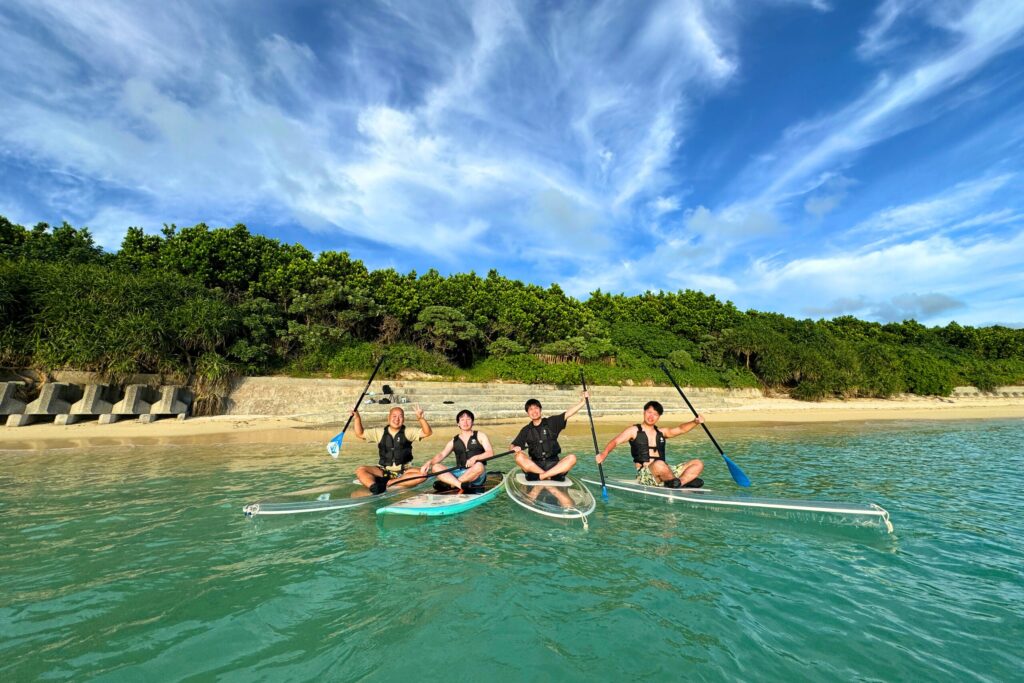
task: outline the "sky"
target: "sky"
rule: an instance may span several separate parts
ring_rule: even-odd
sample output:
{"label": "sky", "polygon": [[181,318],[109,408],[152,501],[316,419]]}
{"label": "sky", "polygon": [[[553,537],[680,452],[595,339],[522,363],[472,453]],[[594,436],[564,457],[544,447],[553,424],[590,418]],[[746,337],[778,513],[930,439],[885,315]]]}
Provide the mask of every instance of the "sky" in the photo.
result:
{"label": "sky", "polygon": [[104,249],[116,252],[129,225],[156,234],[164,223],[234,225],[318,251],[343,249],[372,268],[500,274],[545,286],[556,283],[569,293],[699,290],[747,308],[813,319],[847,315],[883,322],[913,318],[925,324],[1024,325],[1024,3],[1019,0],[636,0],[429,2],[203,0],[198,2],[4,0],[0,9],[0,214],[27,226],[40,221],[87,226]]}

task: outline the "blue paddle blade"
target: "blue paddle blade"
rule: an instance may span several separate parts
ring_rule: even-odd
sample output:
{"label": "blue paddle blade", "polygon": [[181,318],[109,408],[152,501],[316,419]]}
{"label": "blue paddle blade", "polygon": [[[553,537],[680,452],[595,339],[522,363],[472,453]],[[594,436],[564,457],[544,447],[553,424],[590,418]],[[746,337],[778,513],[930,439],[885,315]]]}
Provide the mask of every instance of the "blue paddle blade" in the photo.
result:
{"label": "blue paddle blade", "polygon": [[331,457],[336,459],[339,457],[344,435],[344,432],[341,432],[328,442],[327,447],[327,452]]}
{"label": "blue paddle blade", "polygon": [[730,458],[723,453],[722,456],[726,463],[732,477],[737,484],[744,487],[750,487],[751,483],[749,479],[739,466],[734,463]]}

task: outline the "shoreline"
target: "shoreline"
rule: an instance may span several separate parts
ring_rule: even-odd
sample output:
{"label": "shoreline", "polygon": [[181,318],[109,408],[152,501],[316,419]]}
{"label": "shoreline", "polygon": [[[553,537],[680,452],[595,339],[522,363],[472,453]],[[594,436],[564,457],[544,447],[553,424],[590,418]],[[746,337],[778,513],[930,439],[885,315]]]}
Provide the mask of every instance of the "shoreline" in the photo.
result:
{"label": "shoreline", "polygon": [[[219,443],[295,444],[326,442],[344,426],[336,414],[324,414],[289,416],[235,415],[192,418],[184,421],[165,420],[143,425],[133,420],[104,425],[91,421],[71,425],[37,424],[14,428],[0,428],[0,450],[28,451],[110,445],[212,444]],[[832,400],[818,403],[808,403],[782,398],[751,398],[736,405],[703,412],[709,425],[786,425],[898,421],[934,421],[1024,419],[1024,397],[966,399],[907,397],[889,400],[871,399]],[[507,431],[512,435],[526,420],[525,415],[520,418],[477,422],[480,426],[500,434]],[[604,427],[603,432],[633,424],[641,417],[614,415],[595,417],[595,423]],[[662,422],[666,425],[688,420],[690,416],[686,409],[668,405]],[[589,431],[584,411],[571,422],[568,435],[580,430]],[[435,429],[446,426],[446,422],[433,422]]]}

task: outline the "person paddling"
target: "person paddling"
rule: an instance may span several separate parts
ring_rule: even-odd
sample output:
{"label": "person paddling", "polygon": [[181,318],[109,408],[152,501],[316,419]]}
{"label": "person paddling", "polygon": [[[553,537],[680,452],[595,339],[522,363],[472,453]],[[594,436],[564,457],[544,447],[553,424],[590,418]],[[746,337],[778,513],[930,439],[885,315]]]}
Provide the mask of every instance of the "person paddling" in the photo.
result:
{"label": "person paddling", "polygon": [[427,476],[433,471],[445,469],[439,465],[448,455],[454,452],[457,469],[451,472],[445,472],[437,475],[437,479],[452,488],[462,490],[470,490],[484,485],[487,475],[484,461],[494,455],[490,441],[485,433],[473,430],[475,416],[470,410],[464,409],[457,414],[456,421],[460,431],[438,454],[426,462],[420,469],[420,475]]}
{"label": "person paddling", "polygon": [[698,488],[704,485],[699,477],[703,469],[703,462],[697,458],[677,465],[673,468],[668,465],[666,459],[666,440],[688,432],[704,422],[703,416],[698,415],[695,419],[682,423],[676,427],[661,430],[656,426],[664,411],[663,406],[658,401],[650,401],[644,405],[643,422],[629,427],[609,442],[601,453],[595,456],[596,462],[602,464],[613,449],[629,441],[632,456],[637,472],[637,483],[648,486],[663,486],[669,488]]}
{"label": "person paddling", "polygon": [[[523,427],[511,445],[517,465],[523,470],[528,481],[553,479],[564,482],[564,476],[578,461],[573,453],[559,459],[561,448],[558,442],[558,435],[565,429],[568,420],[581,410],[589,396],[589,392],[584,391],[578,403],[561,414],[549,418],[543,417],[541,402],[533,397],[526,402],[524,408],[531,421]],[[527,447],[528,455],[522,451]]]}
{"label": "person paddling", "polygon": [[354,429],[356,437],[378,445],[379,461],[377,466],[361,466],[357,468],[355,474],[360,483],[375,494],[384,492],[389,485],[412,486],[424,480],[420,477],[405,476],[413,460],[413,442],[432,436],[432,430],[425,418],[423,410],[416,406],[415,413],[420,427],[406,428],[404,410],[400,407],[393,407],[388,414],[388,425],[384,428],[372,428],[364,431],[358,410],[352,411]]}

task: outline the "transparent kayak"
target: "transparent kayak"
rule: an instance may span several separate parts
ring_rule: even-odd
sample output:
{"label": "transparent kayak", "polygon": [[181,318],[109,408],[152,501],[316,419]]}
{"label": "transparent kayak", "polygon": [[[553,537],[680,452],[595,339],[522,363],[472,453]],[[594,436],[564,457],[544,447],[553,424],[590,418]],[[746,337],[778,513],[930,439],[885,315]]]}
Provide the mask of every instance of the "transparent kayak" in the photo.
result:
{"label": "transparent kayak", "polygon": [[244,506],[243,511],[247,517],[266,515],[285,515],[329,511],[350,508],[391,499],[409,493],[419,487],[403,488],[394,486],[379,494],[373,495],[357,481],[350,483],[325,485],[270,497]]}
{"label": "transparent kayak", "polygon": [[548,517],[564,519],[581,519],[587,527],[586,517],[594,511],[596,504],[594,497],[579,479],[569,477],[563,482],[548,481],[540,482],[528,482],[523,472],[517,472],[505,478],[505,487],[508,497],[523,508]]}
{"label": "transparent kayak", "polygon": [[[642,485],[630,480],[606,481],[607,488],[684,502],[698,506],[725,509],[735,509],[793,514],[807,514],[823,520],[860,520],[880,522],[890,534],[894,530],[887,511],[876,504],[843,503],[839,502],[760,498],[744,496],[724,496],[700,489],[669,489]],[[583,478],[584,483],[600,487],[600,481]]]}
{"label": "transparent kayak", "polygon": [[377,509],[376,514],[382,515],[437,516],[443,516],[461,513],[481,505],[497,496],[500,492],[504,474],[500,472],[490,472],[487,477],[481,491],[476,493],[457,493],[453,490],[449,492],[425,493],[409,497],[391,505]]}

